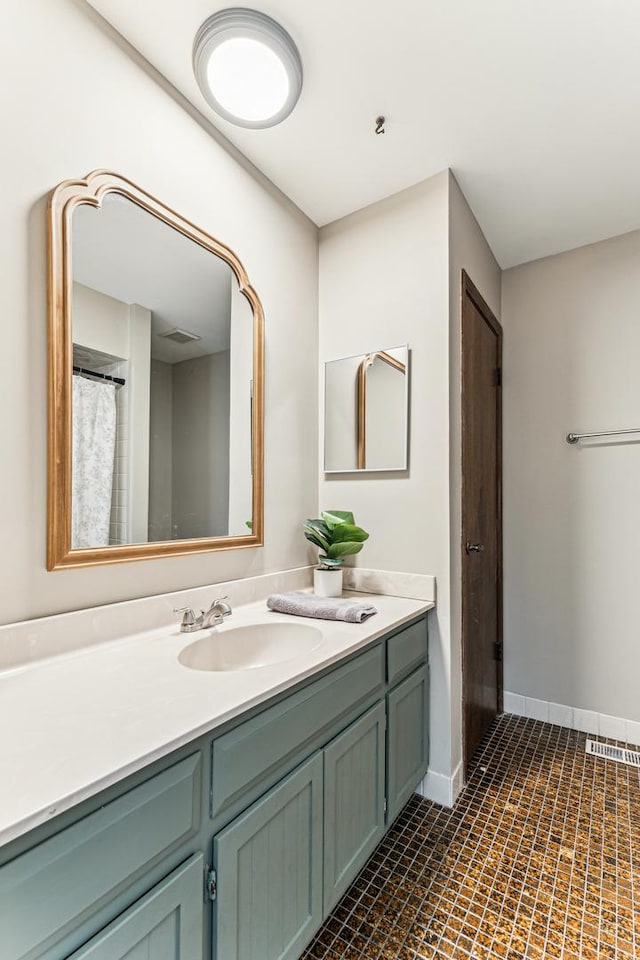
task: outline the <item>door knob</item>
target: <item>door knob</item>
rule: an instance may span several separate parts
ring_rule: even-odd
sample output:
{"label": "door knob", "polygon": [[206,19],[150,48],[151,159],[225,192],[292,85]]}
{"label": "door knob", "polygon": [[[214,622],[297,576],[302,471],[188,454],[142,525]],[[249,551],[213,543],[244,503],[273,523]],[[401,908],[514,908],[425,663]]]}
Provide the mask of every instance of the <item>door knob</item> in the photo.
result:
{"label": "door knob", "polygon": [[485,549],[483,544],[477,543],[472,543],[467,540],[465,547],[467,554],[474,552],[480,553]]}

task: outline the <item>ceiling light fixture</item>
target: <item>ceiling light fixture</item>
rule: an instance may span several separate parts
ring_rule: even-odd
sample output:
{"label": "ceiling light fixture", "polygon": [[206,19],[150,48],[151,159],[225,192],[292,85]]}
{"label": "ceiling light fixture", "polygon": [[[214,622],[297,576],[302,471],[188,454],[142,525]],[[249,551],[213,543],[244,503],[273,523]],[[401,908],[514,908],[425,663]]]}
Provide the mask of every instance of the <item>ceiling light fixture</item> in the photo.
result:
{"label": "ceiling light fixture", "polygon": [[234,124],[249,128],[264,128],[276,125],[289,115],[297,103],[302,87],[302,64],[296,45],[290,36],[276,21],[264,14],[248,8],[228,8],[214,14],[203,23],[196,35],[193,50],[193,69],[200,89],[208,103],[220,116]]}

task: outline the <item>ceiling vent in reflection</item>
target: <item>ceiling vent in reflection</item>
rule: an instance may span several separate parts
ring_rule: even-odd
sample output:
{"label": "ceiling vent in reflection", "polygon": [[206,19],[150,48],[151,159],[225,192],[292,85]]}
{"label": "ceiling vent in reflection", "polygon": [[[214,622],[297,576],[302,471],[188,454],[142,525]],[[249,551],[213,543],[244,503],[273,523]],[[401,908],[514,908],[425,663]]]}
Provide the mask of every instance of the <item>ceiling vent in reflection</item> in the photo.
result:
{"label": "ceiling vent in reflection", "polygon": [[179,344],[183,344],[199,340],[202,338],[196,334],[180,328],[173,328],[168,331],[158,335],[164,338]]}

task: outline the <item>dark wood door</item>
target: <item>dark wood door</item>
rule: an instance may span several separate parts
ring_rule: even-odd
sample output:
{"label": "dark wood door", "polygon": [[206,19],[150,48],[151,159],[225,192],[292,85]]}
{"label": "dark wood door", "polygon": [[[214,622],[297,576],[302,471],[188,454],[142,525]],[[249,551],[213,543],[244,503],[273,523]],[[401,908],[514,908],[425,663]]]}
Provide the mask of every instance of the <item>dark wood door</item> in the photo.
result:
{"label": "dark wood door", "polygon": [[464,754],[465,770],[487,729],[502,706],[502,534],[501,511],[501,366],[502,328],[467,275],[463,271],[462,282],[462,631]]}

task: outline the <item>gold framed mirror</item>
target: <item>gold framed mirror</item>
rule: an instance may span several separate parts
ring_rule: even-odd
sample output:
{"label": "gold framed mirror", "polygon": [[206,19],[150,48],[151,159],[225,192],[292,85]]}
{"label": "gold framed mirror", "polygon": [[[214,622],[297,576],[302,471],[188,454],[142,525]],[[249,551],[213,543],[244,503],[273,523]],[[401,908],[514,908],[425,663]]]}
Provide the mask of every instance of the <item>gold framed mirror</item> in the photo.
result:
{"label": "gold framed mirror", "polygon": [[64,181],[51,194],[48,213],[49,269],[48,526],[47,566],[49,570],[263,545],[264,402],[264,317],[261,303],[238,256],[229,248],[129,180],[110,171],[98,170],[79,180]]}

